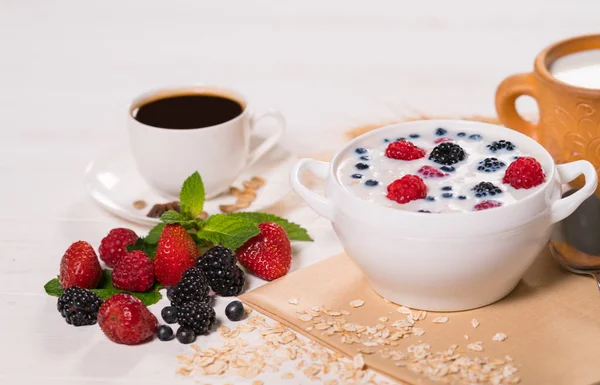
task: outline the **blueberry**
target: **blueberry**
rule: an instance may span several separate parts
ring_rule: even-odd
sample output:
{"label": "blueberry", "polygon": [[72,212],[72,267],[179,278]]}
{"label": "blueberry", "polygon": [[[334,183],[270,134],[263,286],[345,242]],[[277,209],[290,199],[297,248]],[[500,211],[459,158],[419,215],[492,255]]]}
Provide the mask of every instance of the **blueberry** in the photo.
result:
{"label": "blueberry", "polygon": [[514,156],[513,159],[516,160],[520,157],[518,156]]}
{"label": "blueberry", "polygon": [[367,149],[363,148],[356,148],[355,151],[357,154],[363,154],[367,152]]}
{"label": "blueberry", "polygon": [[420,135],[418,134],[413,134],[415,133],[411,134],[410,133],[409,137],[415,139],[420,137]]}
{"label": "blueberry", "polygon": [[364,163],[358,163],[354,166],[358,169],[361,170],[368,169],[369,167],[369,165]]}
{"label": "blueberry", "polygon": [[169,286],[166,291],[167,297],[171,302],[173,301],[172,296],[174,290],[174,286]]}
{"label": "blueberry", "polygon": [[371,158],[367,155],[363,155],[365,156],[361,156],[360,159],[361,160],[365,161],[369,161]]}
{"label": "blueberry", "polygon": [[457,199],[461,200],[465,200],[467,197],[463,195],[461,195],[457,197],[459,198]]}
{"label": "blueberry", "polygon": [[176,333],[176,337],[179,342],[183,344],[189,344],[195,341],[196,337],[196,336],[194,332],[191,328],[184,326],[180,326],[177,331]]}
{"label": "blueberry", "polygon": [[169,341],[169,340],[173,339],[174,335],[173,331],[171,327],[167,325],[160,325],[158,329],[158,336],[159,340],[164,341]]}
{"label": "blueberry", "polygon": [[396,141],[401,141],[405,140],[405,137],[400,137],[396,138]]}
{"label": "blueberry", "polygon": [[481,140],[481,135],[477,134],[473,134],[469,136],[469,139],[477,141],[477,140]]}
{"label": "blueberry", "polygon": [[389,143],[391,141],[389,139],[385,138],[384,141],[385,143]]}
{"label": "blueberry", "polygon": [[177,311],[176,307],[172,306],[167,306],[162,309],[161,314],[163,320],[169,324],[172,324],[177,322]]}
{"label": "blueberry", "polygon": [[452,186],[445,186],[440,189],[443,191],[451,191],[453,189]]}
{"label": "blueberry", "polygon": [[228,319],[232,321],[237,321],[241,320],[245,313],[243,304],[239,301],[232,301],[232,302],[228,304],[225,310],[225,313]]}
{"label": "blueberry", "polygon": [[361,179],[363,175],[358,173],[354,174],[353,174],[350,176],[354,179]]}
{"label": "blueberry", "polygon": [[459,132],[457,135],[457,136],[462,137],[466,136],[466,133],[462,132]]}
{"label": "blueberry", "polygon": [[430,201],[434,201],[435,199],[435,198],[431,196],[427,196],[425,199],[425,200]]}
{"label": "blueberry", "polygon": [[431,213],[431,211],[427,210],[418,210],[418,212],[423,213]]}
{"label": "blueberry", "polygon": [[365,182],[366,187],[367,186],[376,186],[380,183],[378,181],[371,179],[370,179]]}
{"label": "blueberry", "polygon": [[442,197],[446,198],[450,198],[454,195],[451,193],[444,193],[443,192]]}
{"label": "blueberry", "polygon": [[456,169],[452,166],[444,166],[440,167],[441,170],[447,172],[454,172],[455,170]]}
{"label": "blueberry", "polygon": [[437,131],[436,129],[435,134],[438,136],[442,136],[446,134],[447,134],[447,130],[442,128],[437,128]]}

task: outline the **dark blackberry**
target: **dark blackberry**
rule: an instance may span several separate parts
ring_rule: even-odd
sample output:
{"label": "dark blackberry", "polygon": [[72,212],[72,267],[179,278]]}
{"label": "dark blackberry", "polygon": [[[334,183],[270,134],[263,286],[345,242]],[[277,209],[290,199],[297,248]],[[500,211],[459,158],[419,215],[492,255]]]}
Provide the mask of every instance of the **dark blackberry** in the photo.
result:
{"label": "dark blackberry", "polygon": [[370,156],[366,155],[362,156],[361,155],[360,160],[366,161],[369,161],[371,159]]}
{"label": "dark blackberry", "polygon": [[243,290],[245,279],[243,271],[237,265],[237,261],[236,257],[232,251],[222,246],[215,246],[206,252],[201,259],[198,260],[197,265],[202,271],[208,280],[210,288],[216,293],[222,296],[238,296]]}
{"label": "dark blackberry", "polygon": [[179,327],[176,333],[176,337],[179,342],[183,344],[189,344],[195,341],[196,337],[195,333],[194,332],[191,328],[183,326],[182,326],[180,327]]}
{"label": "dark blackberry", "polygon": [[76,326],[92,325],[97,323],[97,315],[99,308],[103,302],[96,294],[89,290],[77,287],[68,287],[58,299],[57,304],[57,309],[65,319],[67,323]]}
{"label": "dark blackberry", "polygon": [[363,175],[358,173],[354,173],[356,174],[352,174],[351,177],[354,179],[361,179]]}
{"label": "dark blackberry", "polygon": [[466,133],[462,132],[460,132],[456,135],[459,137],[463,137],[466,136]]}
{"label": "dark blackberry", "polygon": [[174,287],[171,296],[171,304],[176,307],[191,302],[207,303],[210,301],[209,292],[209,286],[208,281],[200,268],[194,267],[187,270],[183,273],[181,281]]}
{"label": "dark blackberry", "polygon": [[469,135],[468,139],[476,141],[481,140],[481,135],[477,134],[476,134]]}
{"label": "dark blackberry", "polygon": [[447,130],[442,128],[437,128],[437,131],[436,129],[435,134],[438,136],[442,136],[446,134],[447,134]]}
{"label": "dark blackberry", "polygon": [[188,327],[196,334],[194,335],[206,334],[215,323],[215,319],[216,315],[214,310],[208,303],[188,302],[177,308],[178,323],[183,327]]}
{"label": "dark blackberry", "polygon": [[356,148],[355,151],[357,154],[363,154],[367,152],[367,149],[363,148]]}
{"label": "dark blackberry", "polygon": [[171,327],[167,325],[163,325],[159,326],[157,334],[158,334],[158,339],[162,341],[167,341],[172,340],[174,336],[173,331]]}
{"label": "dark blackberry", "polygon": [[369,167],[369,165],[364,163],[358,163],[354,166],[358,169],[361,170],[368,169]]}
{"label": "dark blackberry", "polygon": [[514,144],[512,144],[512,142],[504,140],[498,140],[500,141],[495,141],[490,144],[487,145],[490,151],[495,152],[501,149],[505,149],[508,151],[513,151],[515,148]]}
{"label": "dark blackberry", "polygon": [[228,304],[225,310],[225,313],[228,319],[232,321],[237,321],[241,320],[245,313],[244,307],[242,303],[239,301],[232,301],[232,302]]}
{"label": "dark blackberry", "polygon": [[432,151],[429,157],[429,159],[437,163],[445,165],[452,165],[457,163],[465,159],[466,155],[463,149],[458,145],[454,143],[450,142],[444,142],[437,145]]}
{"label": "dark blackberry", "polygon": [[440,167],[440,170],[447,172],[454,172],[455,170],[456,169],[452,166],[444,166]]}
{"label": "dark blackberry", "polygon": [[442,196],[444,198],[450,198],[454,195],[451,193],[443,193]]}
{"label": "dark blackberry", "polygon": [[490,182],[480,182],[480,183],[473,187],[472,190],[473,190],[476,197],[494,196],[494,195],[502,193],[502,190]]}
{"label": "dark blackberry", "polygon": [[409,137],[415,139],[420,137],[420,135],[418,134],[413,134],[415,133],[411,134],[410,133]]}
{"label": "dark blackberry", "polygon": [[375,180],[370,179],[365,182],[366,187],[367,186],[371,186],[370,187],[376,186],[380,183],[379,182]]}
{"label": "dark blackberry", "polygon": [[487,158],[482,161],[480,161],[478,167],[476,168],[480,171],[489,172],[494,172],[506,166],[506,164],[500,160],[494,157],[490,157],[492,158]]}

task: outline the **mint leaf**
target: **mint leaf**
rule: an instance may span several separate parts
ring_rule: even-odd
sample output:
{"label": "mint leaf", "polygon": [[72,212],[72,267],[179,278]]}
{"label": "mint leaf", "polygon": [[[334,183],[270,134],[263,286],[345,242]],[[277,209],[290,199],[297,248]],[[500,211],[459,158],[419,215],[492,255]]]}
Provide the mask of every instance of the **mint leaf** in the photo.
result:
{"label": "mint leaf", "polygon": [[166,212],[160,217],[161,221],[167,224],[178,223],[182,222],[183,219],[181,214],[173,210],[170,210]]}
{"label": "mint leaf", "polygon": [[138,238],[135,243],[131,244],[126,247],[126,250],[129,252],[136,250],[141,251],[148,255],[151,260],[155,260],[154,259],[156,252],[157,246],[156,244],[152,244],[147,241],[150,236],[143,238]]}
{"label": "mint leaf", "polygon": [[204,240],[235,250],[242,246],[246,241],[254,236],[259,234],[259,229],[255,224],[240,217],[237,218],[224,214],[211,215],[195,235],[197,239]]}
{"label": "mint leaf", "polygon": [[[102,277],[98,286],[96,289],[91,289],[91,291],[97,294],[101,298],[105,300],[113,295],[124,292],[126,292],[113,287],[111,275],[111,270],[104,269],[102,273]],[[140,299],[147,306],[157,303],[162,297],[161,293],[159,291],[163,287],[156,283],[151,289],[145,292],[131,292],[130,294]],[[58,281],[58,278],[54,278],[45,284],[44,288],[47,294],[58,297],[58,296],[62,295],[63,291]]]}
{"label": "mint leaf", "polygon": [[165,226],[165,223],[159,223],[151,229],[147,236],[144,239],[145,242],[149,244],[157,244],[161,234]]}
{"label": "mint leaf", "polygon": [[202,212],[204,203],[205,195],[204,187],[201,176],[198,172],[194,172],[191,176],[186,179],[180,192],[180,204],[182,217],[185,219],[194,220]]}
{"label": "mint leaf", "polygon": [[306,230],[299,225],[272,214],[253,212],[239,212],[237,213],[224,214],[233,218],[242,218],[256,225],[266,222],[273,222],[279,224],[287,233],[291,241],[313,241]]}

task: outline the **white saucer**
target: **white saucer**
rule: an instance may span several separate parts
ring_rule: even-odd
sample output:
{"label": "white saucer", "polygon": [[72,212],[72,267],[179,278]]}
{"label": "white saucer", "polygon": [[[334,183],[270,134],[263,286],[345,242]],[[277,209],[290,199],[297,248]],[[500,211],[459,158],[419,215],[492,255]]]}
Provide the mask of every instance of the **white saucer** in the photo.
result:
{"label": "white saucer", "polygon": [[[153,205],[159,203],[166,203],[170,200],[161,196],[149,187],[138,172],[133,159],[127,148],[110,156],[100,157],[92,160],[88,165],[85,172],[85,186],[90,195],[103,207],[113,214],[130,221],[142,224],[154,225],[160,221],[156,218],[150,218],[146,215]],[[267,183],[258,190],[256,200],[247,208],[242,211],[260,211],[272,205],[284,197],[291,190],[288,180],[290,170],[298,158],[278,145],[253,165],[243,172],[233,185],[242,188],[242,182],[254,176],[261,176]],[[235,197],[228,195],[224,195],[206,201],[204,210],[210,214],[220,213],[219,205],[235,203]],[[142,209],[134,209],[133,202],[142,199],[148,205]]]}

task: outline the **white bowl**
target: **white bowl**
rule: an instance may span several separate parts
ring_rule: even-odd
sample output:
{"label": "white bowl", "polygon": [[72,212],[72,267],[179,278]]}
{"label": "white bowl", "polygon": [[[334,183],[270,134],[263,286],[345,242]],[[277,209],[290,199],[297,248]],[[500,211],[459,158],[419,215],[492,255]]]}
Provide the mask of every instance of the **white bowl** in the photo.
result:
{"label": "white bowl", "polygon": [[[509,294],[549,240],[552,225],[570,215],[597,188],[597,172],[588,161],[578,161],[557,166],[545,149],[529,137],[504,127],[483,123],[453,120],[428,120],[405,123],[384,127],[365,134],[352,141],[334,157],[331,163],[307,159],[298,160],[289,178],[293,189],[320,215],[330,220],[346,252],[364,272],[372,287],[386,299],[413,308],[437,311],[457,311],[481,307],[496,301]],[[400,135],[423,130],[434,130],[437,126],[453,130],[470,130],[509,140],[541,162],[546,172],[546,182],[533,194],[512,204],[480,211],[446,214],[427,214],[385,207],[358,197],[348,192],[340,183],[335,174],[345,148],[359,146],[363,139],[373,135]],[[326,181],[325,196],[320,196],[301,183],[301,175],[306,169]],[[561,186],[582,174],[587,180],[583,188],[566,198],[561,199]]]}

